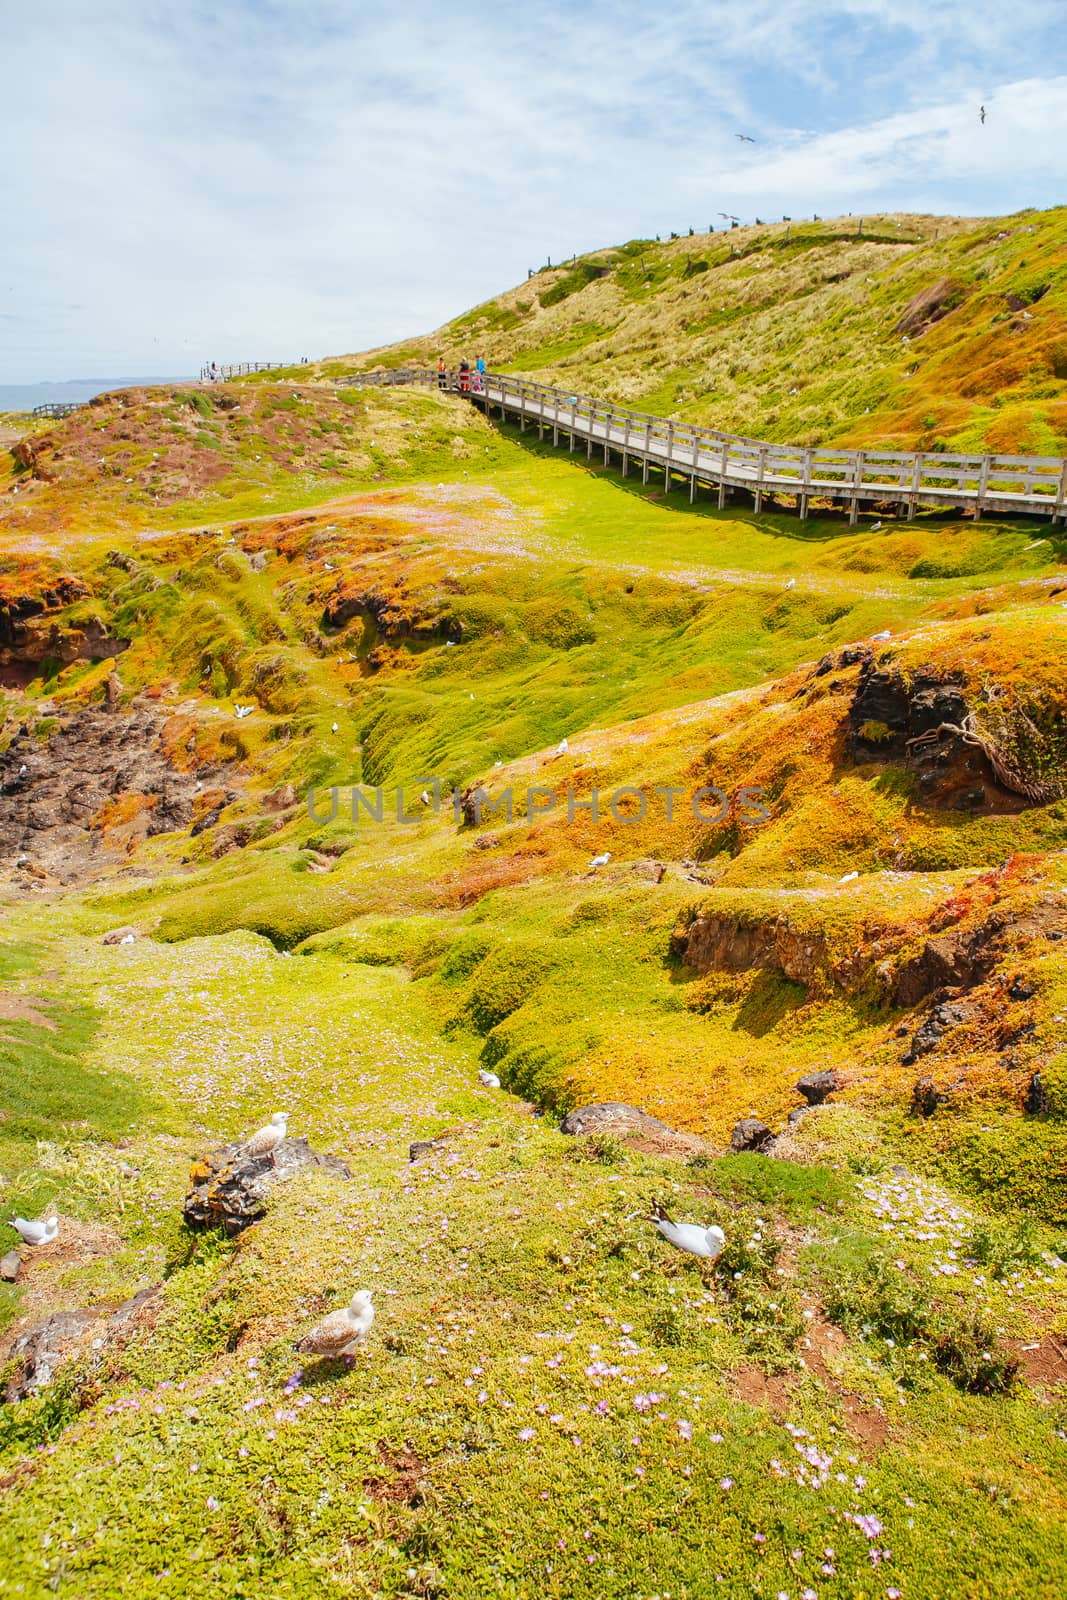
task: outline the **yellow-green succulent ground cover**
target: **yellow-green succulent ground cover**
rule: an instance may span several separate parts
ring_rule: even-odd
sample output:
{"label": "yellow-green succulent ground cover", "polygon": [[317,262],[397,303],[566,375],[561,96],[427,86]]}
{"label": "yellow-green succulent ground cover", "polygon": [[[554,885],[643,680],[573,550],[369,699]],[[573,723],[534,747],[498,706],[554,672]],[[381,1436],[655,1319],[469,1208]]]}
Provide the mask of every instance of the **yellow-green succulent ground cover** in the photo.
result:
{"label": "yellow-green succulent ground cover", "polygon": [[[0,689],[0,760],[23,739],[47,766],[58,730],[99,705],[117,665],[117,718],[152,713],[175,781],[199,777],[192,824],[151,831],[161,796],[124,783],[88,818],[65,886],[46,854],[47,816],[0,869],[0,1168],[4,1213],[59,1208],[63,1233],[1,1291],[5,1328],[160,1286],[126,1343],[90,1348],[36,1398],[0,1407],[0,1594],[225,1593],[591,1597],[1061,1595],[1067,1451],[1067,987],[1060,930],[1067,893],[1067,799],[998,794],[970,810],[934,802],[901,749],[868,721],[857,760],[853,709],[864,672],[962,687],[983,738],[1053,789],[1067,776],[1064,532],[1029,520],[998,524],[935,516],[887,526],[687,505],[492,425],[452,396],[345,391],[337,373],[107,401],[49,429],[0,465],[0,644],[18,657]],[[277,1108],[354,1174],[296,1176],[239,1242],[188,1233],[179,1217],[192,1157],[251,1130]],[[906,975],[945,942],[996,946],[992,970],[967,990],[968,1015],[914,1065],[901,1059],[927,1007],[902,997]],[[698,1159],[556,1132],[557,1111],[593,1099],[624,1099],[710,1142]],[[377,1289],[378,1321],[353,1366],[298,1369],[291,1341],[362,1286]],[[782,1130],[802,1071],[836,1069],[835,1100],[784,1133],[775,1157],[717,1155],[750,1111]],[[722,1222],[729,1247],[714,1271],[674,1252],[642,1219],[655,1198],[686,1219]],[[704,784],[764,789],[771,817],[757,826],[694,819],[687,796]],[[674,813],[567,815],[567,801],[627,785],[685,792]],[[431,778],[514,800],[470,825],[420,799]],[[757,960],[686,965],[685,936],[701,920]],[[95,663],[78,652],[101,631],[129,647]],[[409,1141],[446,1133],[439,1148],[410,1164]],[[937,1098],[928,1117],[912,1106],[919,1074]],[[102,934],[128,922],[136,942],[104,947]],[[500,1073],[502,1091],[480,1089],[479,1065]],[[528,786],[553,810],[524,815]],[[840,651],[867,643],[870,667]]]}
{"label": "yellow-green succulent ground cover", "polygon": [[[43,987],[89,1010],[94,1027],[78,1061],[111,1097],[111,1137],[83,1140],[53,1104],[53,1134],[8,1192],[16,1203],[56,1196],[70,1225],[95,1241],[32,1268],[35,1295],[88,1303],[163,1281],[155,1324],[121,1351],[90,1357],[40,1398],[4,1409],[3,1593],[186,1594],[205,1584],[228,1594],[661,1595],[1055,1595],[1063,1586],[1065,1409],[1003,1384],[1005,1340],[1024,1341],[1060,1291],[1045,1229],[1022,1233],[925,1178],[898,1176],[882,1134],[858,1112],[823,1110],[804,1123],[798,1163],[737,1156],[685,1166],[606,1142],[571,1141],[503,1095],[479,1090],[471,1048],[441,1036],[416,986],[394,969],[352,965],[324,952],[290,960],[250,934],[107,949],[86,931],[110,910],[106,895],[79,916],[86,933],[56,935],[52,908],[17,909],[5,920],[5,959],[30,946],[53,970]],[[295,1178],[240,1242],[185,1235],[178,1219],[190,1151],[233,1136],[282,1101],[315,1144],[343,1152],[354,1179]],[[352,1363],[301,1367],[290,1341],[356,1282],[374,1287],[379,1313],[367,1347]],[[669,1249],[639,1216],[658,1197],[686,1216],[722,1216],[731,1242],[714,1275]],[[449,1131],[438,1152],[410,1165],[408,1141]],[[829,1315],[848,1335],[819,1339]]]}

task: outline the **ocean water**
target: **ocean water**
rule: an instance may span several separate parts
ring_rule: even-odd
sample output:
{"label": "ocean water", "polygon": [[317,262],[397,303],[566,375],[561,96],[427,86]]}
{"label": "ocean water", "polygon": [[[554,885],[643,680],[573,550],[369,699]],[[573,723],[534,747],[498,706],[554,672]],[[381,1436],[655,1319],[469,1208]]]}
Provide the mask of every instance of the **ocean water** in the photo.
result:
{"label": "ocean water", "polygon": [[48,403],[78,403],[86,401],[98,394],[117,389],[194,381],[191,374],[184,377],[164,376],[116,377],[104,379],[86,379],[28,385],[0,385],[0,411],[31,411],[37,405]]}

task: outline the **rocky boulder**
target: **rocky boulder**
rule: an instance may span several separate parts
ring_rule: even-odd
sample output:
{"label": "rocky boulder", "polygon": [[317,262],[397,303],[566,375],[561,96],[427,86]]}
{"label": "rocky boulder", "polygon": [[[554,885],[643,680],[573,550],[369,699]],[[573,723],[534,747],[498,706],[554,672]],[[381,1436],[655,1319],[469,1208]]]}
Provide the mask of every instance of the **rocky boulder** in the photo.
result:
{"label": "rocky boulder", "polygon": [[654,1149],[659,1153],[684,1156],[709,1153],[709,1146],[698,1136],[677,1130],[638,1108],[622,1103],[595,1103],[568,1112],[561,1121],[560,1130],[565,1134],[575,1136],[585,1135],[636,1138],[643,1147]]}
{"label": "rocky boulder", "polygon": [[1035,1072],[1029,1082],[1024,1101],[1024,1109],[1028,1115],[1043,1117],[1049,1116],[1053,1110],[1052,1100],[1039,1072]]}
{"label": "rocky boulder", "polygon": [[945,1034],[971,1020],[974,1015],[974,1007],[962,1002],[944,1002],[932,1008],[917,1030],[903,1059],[903,1065],[911,1065],[919,1058],[937,1048]]}
{"label": "rocky boulder", "polygon": [[305,1137],[284,1139],[273,1152],[253,1157],[248,1155],[243,1144],[231,1144],[210,1153],[194,1165],[190,1174],[190,1187],[183,1206],[183,1219],[192,1228],[221,1227],[231,1234],[236,1234],[265,1215],[268,1194],[273,1187],[308,1169],[325,1170],[349,1181],[352,1176],[349,1167],[338,1158],[313,1151]]}
{"label": "rocky boulder", "polygon": [[47,1387],[60,1369],[89,1347],[99,1350],[123,1345],[148,1313],[159,1287],[146,1287],[111,1312],[104,1308],[86,1308],[56,1312],[15,1333],[3,1357],[4,1365],[14,1360],[17,1366],[6,1387],[4,1397],[8,1403],[20,1401]]}
{"label": "rocky boulder", "polygon": [[950,1098],[949,1091],[938,1087],[930,1076],[922,1076],[914,1083],[912,1095],[912,1110],[918,1115],[928,1119],[942,1105],[947,1103]]}
{"label": "rocky boulder", "polygon": [[840,1081],[836,1072],[831,1069],[805,1074],[794,1086],[810,1106],[822,1104],[832,1093],[840,1087]]}
{"label": "rocky boulder", "polygon": [[774,1138],[772,1130],[756,1117],[746,1117],[738,1122],[732,1130],[730,1144],[734,1153],[763,1151],[770,1145]]}

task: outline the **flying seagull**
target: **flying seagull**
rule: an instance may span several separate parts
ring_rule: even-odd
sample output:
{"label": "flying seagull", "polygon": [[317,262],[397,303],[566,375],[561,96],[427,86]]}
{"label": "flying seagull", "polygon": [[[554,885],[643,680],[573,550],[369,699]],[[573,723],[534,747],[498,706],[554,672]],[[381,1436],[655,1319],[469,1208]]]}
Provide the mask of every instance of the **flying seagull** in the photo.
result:
{"label": "flying seagull", "polygon": [[478,1076],[483,1087],[497,1089],[501,1087],[500,1079],[497,1075],[484,1069],[479,1069]]}
{"label": "flying seagull", "polygon": [[725,1235],[719,1227],[714,1225],[706,1229],[696,1224],[674,1222],[662,1206],[654,1202],[649,1219],[665,1239],[674,1246],[695,1255],[714,1260],[719,1256],[725,1244]]}
{"label": "flying seagull", "polygon": [[611,852],[604,852],[592,858],[590,862],[590,868],[594,869],[608,865],[611,858]]}
{"label": "flying seagull", "polygon": [[286,1136],[288,1114],[279,1112],[272,1115],[270,1122],[253,1133],[245,1143],[244,1147],[248,1156],[255,1157],[273,1153]]}
{"label": "flying seagull", "polygon": [[723,213],[717,214],[724,219],[733,222],[740,222],[739,218],[731,214]]}
{"label": "flying seagull", "polygon": [[310,1329],[293,1347],[296,1352],[330,1358],[354,1355],[359,1345],[369,1332],[375,1317],[371,1290],[361,1290],[354,1294],[348,1306],[327,1316]]}
{"label": "flying seagull", "polygon": [[19,1234],[22,1240],[27,1246],[36,1247],[52,1241],[57,1237],[59,1224],[56,1217],[37,1220],[29,1220],[19,1217],[9,1219],[11,1225]]}
{"label": "flying seagull", "polygon": [[985,124],[987,113],[984,104],[980,106],[979,113],[980,122],[983,126]]}
{"label": "flying seagull", "polygon": [[756,143],[755,139],[752,137],[738,133],[734,136],[740,141],[743,142]]}

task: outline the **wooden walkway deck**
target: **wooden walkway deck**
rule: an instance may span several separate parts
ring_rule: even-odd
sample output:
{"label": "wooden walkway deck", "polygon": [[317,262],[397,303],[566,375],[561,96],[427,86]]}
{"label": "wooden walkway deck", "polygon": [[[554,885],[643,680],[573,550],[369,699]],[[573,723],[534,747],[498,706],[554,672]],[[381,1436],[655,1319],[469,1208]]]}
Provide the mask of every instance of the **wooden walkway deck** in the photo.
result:
{"label": "wooden walkway deck", "polygon": [[[441,387],[468,395],[472,402],[518,420],[522,429],[535,425],[541,438],[550,431],[555,445],[565,439],[571,453],[584,444],[587,457],[602,450],[604,463],[618,458],[624,475],[635,465],[647,484],[650,472],[663,472],[665,493],[680,479],[693,502],[700,486],[716,491],[720,508],[732,489],[751,493],[757,513],[767,497],[793,500],[801,517],[808,517],[811,502],[844,503],[854,525],[861,507],[897,508],[910,519],[920,507],[998,514],[1035,514],[1067,525],[1067,462],[1066,458],[796,447],[741,437],[628,409],[511,375],[488,373],[483,392],[462,390],[458,373],[448,372]],[[437,373],[431,369],[405,368],[359,374],[348,380],[357,385],[439,384]]]}

